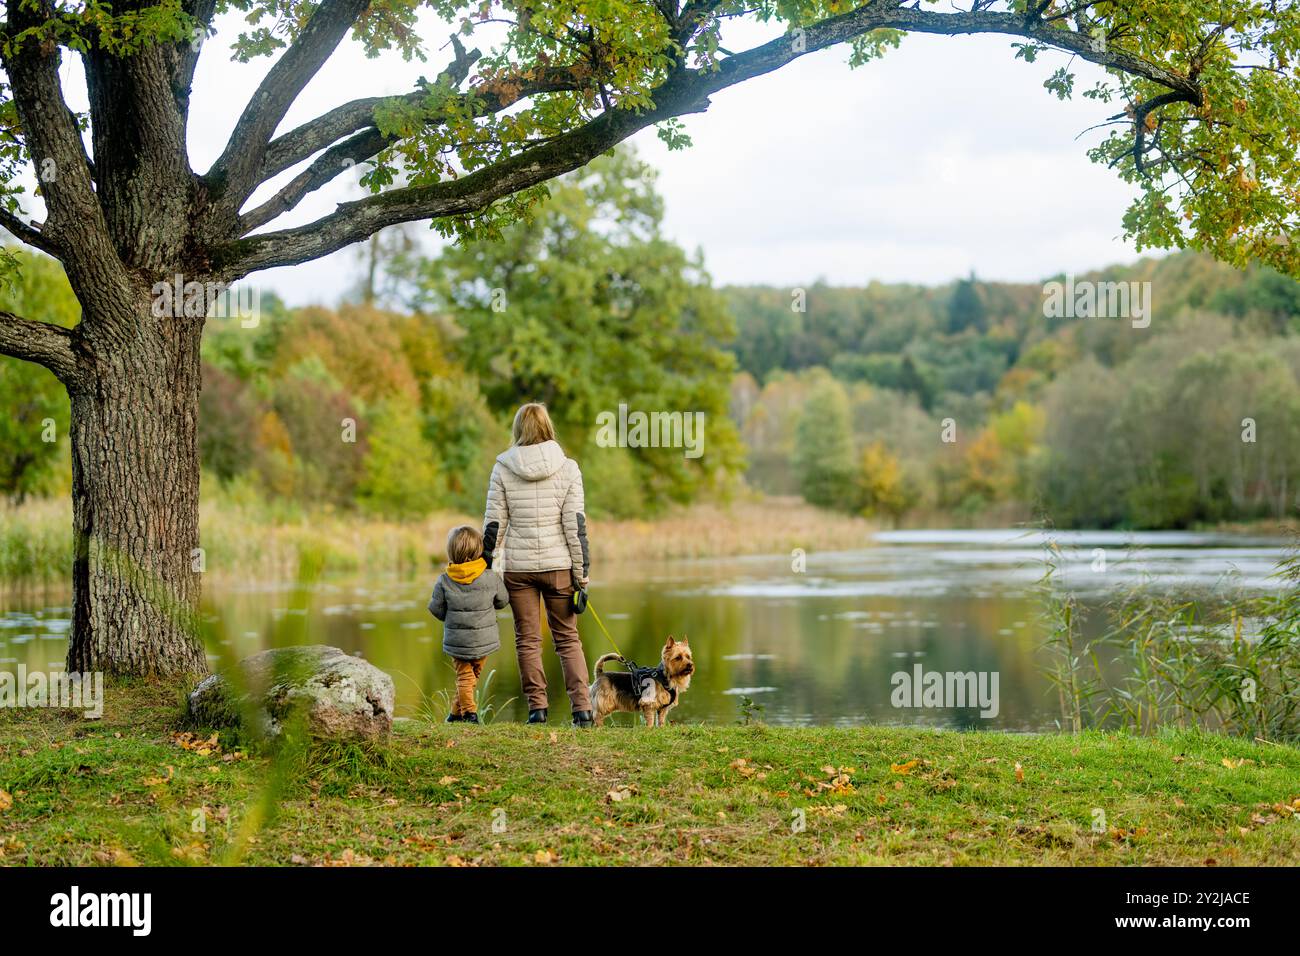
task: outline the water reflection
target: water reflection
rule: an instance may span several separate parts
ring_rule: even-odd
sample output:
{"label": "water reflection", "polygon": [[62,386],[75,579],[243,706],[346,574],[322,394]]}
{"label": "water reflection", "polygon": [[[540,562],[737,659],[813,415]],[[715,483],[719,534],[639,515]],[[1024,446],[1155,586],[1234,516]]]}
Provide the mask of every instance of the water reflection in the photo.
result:
{"label": "water reflection", "polygon": [[[697,678],[673,715],[679,721],[735,722],[745,706],[762,706],[761,718],[772,723],[849,725],[875,723],[1030,731],[1054,727],[1055,699],[1039,670],[1042,632],[1032,585],[1042,573],[1043,537],[1013,531],[901,532],[879,535],[877,546],[857,551],[808,555],[805,573],[795,573],[787,556],[667,562],[596,569],[591,598],[621,648],[640,663],[653,663],[666,635],[689,636],[698,666]],[[214,668],[269,647],[322,642],[362,655],[395,676],[400,713],[411,714],[454,681],[440,648],[440,627],[424,609],[430,582],[348,578],[302,587],[283,583],[208,588],[202,626]],[[1262,590],[1279,586],[1271,575],[1286,543],[1278,539],[1167,533],[1072,532],[1056,534],[1062,579],[1079,594],[1086,610],[1138,581],[1167,591],[1197,593],[1227,585]],[[13,594],[0,598],[0,668],[61,669],[70,615],[66,594]],[[896,708],[890,703],[891,675],[920,663],[927,672],[998,672],[1001,701],[996,719],[981,719],[975,706],[928,709]],[[519,692],[508,610],[500,615],[504,649],[491,657],[498,706]],[[556,717],[568,715],[557,661],[548,651],[546,666]],[[581,623],[589,660],[610,649],[588,614]],[[503,719],[523,719],[527,707],[517,698],[502,712]]]}

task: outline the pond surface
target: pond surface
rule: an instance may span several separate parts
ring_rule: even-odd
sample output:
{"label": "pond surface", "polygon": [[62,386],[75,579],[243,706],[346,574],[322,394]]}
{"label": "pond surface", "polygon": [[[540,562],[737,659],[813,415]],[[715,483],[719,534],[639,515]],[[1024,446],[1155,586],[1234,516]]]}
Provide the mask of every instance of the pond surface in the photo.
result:
{"label": "pond surface", "polygon": [[[646,563],[594,569],[592,603],[624,652],[642,664],[655,663],[665,635],[689,636],[699,671],[673,717],[682,722],[734,723],[748,706],[758,718],[773,724],[896,724],[1031,731],[1055,727],[1056,696],[1041,671],[1044,630],[1034,586],[1043,573],[1046,537],[1038,533],[1010,530],[883,532],[862,551],[808,554],[804,566],[792,555]],[[214,668],[271,646],[323,642],[359,654],[394,675],[400,715],[445,714],[441,697],[455,682],[440,646],[440,626],[424,608],[432,582],[351,577],[303,587],[289,584],[207,588],[203,629]],[[1093,609],[1134,583],[1197,597],[1229,587],[1261,592],[1280,586],[1272,574],[1288,543],[1282,539],[1185,533],[1057,532],[1059,577]],[[60,670],[69,626],[67,597],[17,593],[0,597],[0,669]],[[998,675],[997,716],[983,716],[972,699],[963,706],[895,707],[890,701],[900,672],[913,678],[930,672]],[[523,720],[509,611],[500,620],[503,648],[488,660],[501,719]],[[548,646],[546,664],[554,720],[569,718],[557,661]],[[588,612],[580,621],[589,661],[611,649]],[[1090,628],[1100,628],[1100,613],[1093,613]]]}

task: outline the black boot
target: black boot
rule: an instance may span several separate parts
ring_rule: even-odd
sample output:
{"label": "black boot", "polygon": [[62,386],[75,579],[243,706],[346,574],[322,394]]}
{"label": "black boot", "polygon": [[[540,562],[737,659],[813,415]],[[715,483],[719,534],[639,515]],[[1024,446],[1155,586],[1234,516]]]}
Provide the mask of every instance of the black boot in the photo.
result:
{"label": "black boot", "polygon": [[542,708],[538,709],[533,709],[529,711],[529,715],[527,719],[527,724],[543,724],[547,722],[548,712],[547,708]]}
{"label": "black boot", "polygon": [[594,726],[593,712],[584,710],[585,711],[577,711],[573,712],[573,726],[580,728],[589,728]]}
{"label": "black boot", "polygon": [[462,722],[479,725],[479,720],[476,712],[470,712],[462,715],[460,719]]}
{"label": "black boot", "polygon": [[461,722],[463,718],[459,715],[454,713],[449,713],[444,723],[454,723]]}

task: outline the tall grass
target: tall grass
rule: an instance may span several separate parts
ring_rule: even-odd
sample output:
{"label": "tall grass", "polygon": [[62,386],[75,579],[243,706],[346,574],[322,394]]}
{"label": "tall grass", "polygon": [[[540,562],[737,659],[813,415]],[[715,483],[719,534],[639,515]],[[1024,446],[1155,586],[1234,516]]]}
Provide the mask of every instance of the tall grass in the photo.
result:
{"label": "tall grass", "polygon": [[[205,484],[200,512],[201,536],[208,580],[236,582],[315,579],[326,574],[361,572],[404,577],[426,575],[445,560],[443,552],[447,530],[460,523],[479,524],[481,516],[438,511],[413,521],[394,521],[331,508],[312,508],[265,498],[248,487]],[[592,559],[597,563],[657,559],[695,558],[747,554],[846,549],[868,545],[874,525],[862,519],[825,512],[793,499],[755,499],[728,505],[703,504],[675,509],[654,520],[591,520]],[[71,578],[71,504],[64,500],[32,500],[20,507],[0,506],[0,588],[40,582],[61,583]]]}
{"label": "tall grass", "polygon": [[1047,636],[1043,645],[1048,657],[1047,674],[1057,691],[1061,719],[1069,730],[1078,734],[1084,727],[1084,708],[1098,691],[1094,678],[1089,677],[1089,669],[1084,666],[1084,656],[1091,654],[1091,648],[1081,643],[1080,627],[1083,621],[1078,601],[1073,593],[1062,590],[1056,583],[1061,553],[1055,541],[1049,539],[1044,549],[1044,572],[1036,584],[1041,606],[1040,622]]}
{"label": "tall grass", "polygon": [[[492,688],[497,670],[491,669],[476,686],[474,695],[475,703],[475,711],[481,724],[491,723],[495,716],[510,705],[516,698],[512,697],[499,704]],[[439,723],[452,712],[457,693],[454,686],[449,689],[441,689],[432,696],[422,695],[422,699],[417,711],[417,719],[430,723]],[[446,664],[451,669],[451,663]]]}
{"label": "tall grass", "polygon": [[0,583],[47,583],[68,578],[71,570],[72,548],[72,523],[70,502],[32,499],[19,508],[4,504],[0,498]]}
{"label": "tall grass", "polygon": [[1058,690],[1062,724],[1076,733],[1085,726],[1114,727],[1147,734],[1168,728],[1195,728],[1272,741],[1300,742],[1300,552],[1293,548],[1277,565],[1278,593],[1261,596],[1236,593],[1194,600],[1167,596],[1143,580],[1105,607],[1106,630],[1091,642],[1081,640],[1077,600],[1058,583],[1056,557],[1049,555],[1040,585],[1040,598],[1048,628],[1046,674]]}

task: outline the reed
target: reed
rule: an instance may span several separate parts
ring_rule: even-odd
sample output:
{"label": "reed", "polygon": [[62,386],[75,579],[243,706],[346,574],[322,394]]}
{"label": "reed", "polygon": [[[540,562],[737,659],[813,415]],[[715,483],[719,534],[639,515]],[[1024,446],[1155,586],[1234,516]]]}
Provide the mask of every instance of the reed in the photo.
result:
{"label": "reed", "polygon": [[[207,578],[222,582],[314,579],[323,575],[353,573],[406,577],[424,576],[446,560],[443,551],[447,529],[459,523],[477,524],[482,516],[437,511],[415,521],[391,521],[339,509],[303,507],[265,499],[245,489],[206,488],[200,515]],[[595,563],[700,558],[752,554],[853,549],[870,545],[874,523],[821,510],[792,498],[750,498],[730,504],[701,504],[675,509],[653,520],[591,520],[592,559]],[[70,503],[54,500],[32,500],[19,507],[5,506],[0,511],[0,588],[26,587],[34,583],[61,584],[70,578],[72,550]]]}
{"label": "reed", "polygon": [[1086,727],[1116,728],[1143,734],[1191,728],[1268,741],[1300,742],[1300,551],[1294,549],[1277,565],[1278,592],[1266,595],[1244,594],[1228,580],[1211,594],[1195,599],[1170,597],[1141,580],[1105,608],[1106,628],[1101,637],[1085,642],[1079,638],[1076,600],[1058,584],[1056,558],[1049,554],[1040,587],[1040,599],[1048,629],[1046,674],[1059,691],[1062,725],[1076,733]]}

